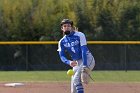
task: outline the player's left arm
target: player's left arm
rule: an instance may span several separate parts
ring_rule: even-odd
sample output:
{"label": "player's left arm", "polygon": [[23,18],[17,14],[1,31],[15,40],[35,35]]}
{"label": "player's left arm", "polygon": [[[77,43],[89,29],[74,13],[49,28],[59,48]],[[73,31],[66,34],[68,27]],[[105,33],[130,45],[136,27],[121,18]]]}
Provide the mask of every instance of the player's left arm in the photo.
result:
{"label": "player's left arm", "polygon": [[80,42],[82,53],[83,65],[86,66],[87,66],[87,51],[88,51],[86,38],[84,34],[82,33],[81,32],[80,38]]}
{"label": "player's left arm", "polygon": [[88,51],[86,39],[86,37],[85,36],[82,32],[80,36],[80,41],[82,53],[83,65],[82,69],[81,70],[81,81],[86,84],[90,83],[89,82],[90,72],[90,70],[87,65],[87,51]]}
{"label": "player's left arm", "polygon": [[82,53],[83,65],[86,66],[87,66],[87,53],[86,55],[87,51],[87,45],[82,45],[84,46],[81,46]]}

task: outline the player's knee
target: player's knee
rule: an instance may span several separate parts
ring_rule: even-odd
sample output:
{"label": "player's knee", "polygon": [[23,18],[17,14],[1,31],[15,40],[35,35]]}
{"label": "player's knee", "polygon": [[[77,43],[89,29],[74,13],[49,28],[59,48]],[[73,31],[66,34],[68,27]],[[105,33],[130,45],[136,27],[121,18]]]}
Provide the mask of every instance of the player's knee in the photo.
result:
{"label": "player's knee", "polygon": [[74,78],[73,81],[74,81],[74,85],[76,85],[80,83],[82,81],[76,78]]}

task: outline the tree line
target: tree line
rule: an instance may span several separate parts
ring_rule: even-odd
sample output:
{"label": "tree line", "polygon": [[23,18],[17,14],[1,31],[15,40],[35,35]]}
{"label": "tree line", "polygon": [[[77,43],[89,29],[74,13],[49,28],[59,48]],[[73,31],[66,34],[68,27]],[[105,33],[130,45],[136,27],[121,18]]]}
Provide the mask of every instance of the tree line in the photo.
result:
{"label": "tree line", "polygon": [[65,18],[68,18],[74,21],[74,25],[80,29],[78,30],[85,33],[88,40],[140,40],[140,1],[138,0],[0,0],[0,41],[38,41],[43,40],[48,41],[46,40],[58,41],[62,36],[60,25],[61,20]]}

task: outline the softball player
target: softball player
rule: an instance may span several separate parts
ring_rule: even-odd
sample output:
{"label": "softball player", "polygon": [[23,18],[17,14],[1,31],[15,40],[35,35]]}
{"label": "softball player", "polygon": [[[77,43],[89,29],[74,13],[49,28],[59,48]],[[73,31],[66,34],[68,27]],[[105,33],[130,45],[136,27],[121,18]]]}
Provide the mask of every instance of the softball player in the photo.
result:
{"label": "softball player", "polygon": [[[63,38],[59,41],[58,48],[59,53],[60,57],[61,60],[66,64],[71,65],[69,66],[73,67],[73,71],[76,73],[72,76],[71,81],[71,93],[84,93],[84,89],[82,84],[85,83],[87,84],[88,83],[87,79],[86,81],[81,80],[81,74],[84,68],[85,69],[89,69],[90,71],[94,68],[95,64],[94,58],[90,52],[87,47],[87,44],[85,36],[82,32],[74,31],[73,30],[73,21],[72,21],[68,19],[63,19],[61,23],[61,30],[62,30],[64,34]],[[71,60],[67,59],[66,56],[65,52],[68,52],[70,54],[71,58]]]}

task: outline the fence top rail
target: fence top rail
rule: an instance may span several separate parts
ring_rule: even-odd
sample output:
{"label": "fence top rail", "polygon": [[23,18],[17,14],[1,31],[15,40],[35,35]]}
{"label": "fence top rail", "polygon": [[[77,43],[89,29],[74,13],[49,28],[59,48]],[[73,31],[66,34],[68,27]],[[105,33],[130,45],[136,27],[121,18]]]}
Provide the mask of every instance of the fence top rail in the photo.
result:
{"label": "fence top rail", "polygon": [[[0,45],[34,45],[47,44],[58,44],[58,41],[0,41]],[[140,41],[87,41],[88,44],[140,44]]]}

